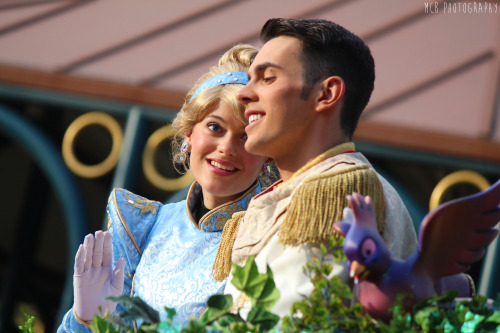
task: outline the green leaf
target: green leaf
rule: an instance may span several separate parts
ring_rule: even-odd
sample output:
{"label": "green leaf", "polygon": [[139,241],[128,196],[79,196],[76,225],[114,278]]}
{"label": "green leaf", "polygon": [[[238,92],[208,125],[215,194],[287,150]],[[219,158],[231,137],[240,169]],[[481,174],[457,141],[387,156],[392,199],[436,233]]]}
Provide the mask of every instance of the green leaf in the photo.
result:
{"label": "green leaf", "polygon": [[203,321],[191,320],[182,330],[183,333],[205,333],[206,331],[206,325]]}
{"label": "green leaf", "polygon": [[231,295],[213,295],[207,300],[207,304],[208,308],[200,319],[206,324],[209,324],[220,318],[225,315],[228,315],[232,307],[233,301]]}
{"label": "green leaf", "polygon": [[176,314],[176,310],[173,308],[168,307],[164,307],[164,309],[167,315],[168,320],[170,321],[174,318]]}
{"label": "green leaf", "polygon": [[252,309],[248,314],[247,320],[254,325],[259,326],[261,330],[268,330],[274,327],[279,321],[280,317],[266,310],[261,306],[257,306],[252,308]]}
{"label": "green leaf", "polygon": [[[158,333],[158,330],[159,324],[141,324],[139,332],[142,333]],[[164,329],[163,332],[167,333],[174,333],[178,331],[168,323],[167,322],[168,328],[169,329]]]}
{"label": "green leaf", "polygon": [[238,290],[243,291],[246,287],[249,281],[255,279],[259,275],[257,267],[254,260],[254,256],[250,256],[246,262],[243,266],[235,265],[237,264],[232,263],[232,270],[233,276],[232,283]]}
{"label": "green leaf", "polygon": [[500,324],[500,310],[493,313],[493,314],[486,319],[486,322],[493,322],[498,324],[499,326]]}
{"label": "green leaf", "polygon": [[90,323],[90,328],[93,333],[114,333],[118,331],[113,327],[111,323],[96,315],[94,315],[94,317],[91,324]]}
{"label": "green leaf", "polygon": [[215,309],[225,311],[230,311],[231,308],[233,304],[232,296],[230,295],[212,295],[207,301],[207,307]]}
{"label": "green leaf", "polygon": [[18,327],[21,332],[26,333],[33,333],[35,332],[34,327],[34,323],[35,317],[33,316],[27,315],[25,312],[24,315],[26,319],[26,320],[23,326],[20,326]]}
{"label": "green leaf", "polygon": [[263,288],[259,295],[252,300],[252,304],[262,306],[266,310],[270,311],[279,299],[280,295],[280,291],[275,285],[272,272],[269,266],[267,266],[266,274],[263,274],[266,278],[263,284]]}
{"label": "green leaf", "polygon": [[121,295],[117,297],[109,297],[110,300],[121,303],[128,308],[119,314],[119,317],[125,319],[138,320],[142,320],[146,324],[152,324],[160,322],[160,317],[158,312],[147,304],[141,298],[136,296],[132,297],[125,295]]}
{"label": "green leaf", "polygon": [[232,281],[236,288],[242,291],[250,297],[250,298],[255,299],[260,297],[265,287],[268,278],[267,274],[260,274],[252,256],[245,264],[242,269],[237,272],[233,274],[234,277]]}
{"label": "green leaf", "polygon": [[280,295],[278,290],[275,285],[272,272],[268,265],[266,273],[259,273],[253,255],[247,261],[243,267],[241,267],[233,263],[232,265],[233,269],[233,277],[232,282],[235,287],[246,294],[252,301],[252,306],[258,305],[263,307],[267,310],[271,309],[279,298]]}
{"label": "green leaf", "polygon": [[322,243],[320,243],[321,254],[324,256],[326,255],[327,251],[328,251],[326,246]]}

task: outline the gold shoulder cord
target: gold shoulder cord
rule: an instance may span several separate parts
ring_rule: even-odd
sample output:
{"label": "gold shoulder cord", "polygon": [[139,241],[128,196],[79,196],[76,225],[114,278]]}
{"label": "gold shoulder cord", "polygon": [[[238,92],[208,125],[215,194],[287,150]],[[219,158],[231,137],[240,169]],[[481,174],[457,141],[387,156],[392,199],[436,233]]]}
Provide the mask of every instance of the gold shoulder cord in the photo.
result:
{"label": "gold shoulder cord", "polygon": [[231,218],[225,224],[221,238],[221,241],[215,258],[212,270],[212,275],[216,281],[221,282],[228,277],[230,272],[231,268],[232,251],[235,239],[237,235],[241,219],[242,219],[245,214],[245,211],[239,211],[241,212],[234,213]]}
{"label": "gold shoulder cord", "polygon": [[346,196],[355,192],[372,197],[379,231],[383,231],[385,212],[384,194],[382,185],[375,171],[369,169],[368,165],[356,165],[342,169],[327,172],[307,178],[294,193],[286,213],[279,235],[280,242],[285,245],[294,245],[314,243],[319,243],[327,240],[332,236],[338,236],[333,227],[334,222],[342,220],[343,208],[347,206]]}

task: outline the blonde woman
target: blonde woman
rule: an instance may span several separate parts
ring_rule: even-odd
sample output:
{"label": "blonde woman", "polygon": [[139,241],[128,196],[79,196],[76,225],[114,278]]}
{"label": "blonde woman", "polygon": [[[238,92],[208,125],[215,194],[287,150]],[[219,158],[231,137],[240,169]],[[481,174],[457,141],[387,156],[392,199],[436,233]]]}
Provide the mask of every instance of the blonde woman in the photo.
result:
{"label": "blonde woman", "polygon": [[59,328],[59,332],[88,332],[89,321],[101,311],[114,311],[116,305],[104,298],[114,295],[125,294],[139,296],[162,314],[165,306],[176,308],[176,321],[185,325],[191,317],[198,317],[204,311],[206,299],[211,295],[222,292],[226,281],[216,282],[211,275],[212,267],[225,223],[233,213],[246,209],[251,198],[262,190],[258,174],[267,169],[266,158],[248,153],[244,148],[246,137],[245,128],[247,121],[243,114],[243,108],[235,96],[248,80],[247,70],[257,50],[249,45],[237,45],[224,54],[217,65],[199,79],[187,94],[184,105],[171,125],[176,133],[174,144],[174,161],[190,169],[196,180],[190,189],[185,201],[165,205],[146,199],[122,189],[115,189],[111,194],[108,206],[109,231],[87,235],[76,256],[75,262],[74,289],[75,302],[72,310],[68,312]]}

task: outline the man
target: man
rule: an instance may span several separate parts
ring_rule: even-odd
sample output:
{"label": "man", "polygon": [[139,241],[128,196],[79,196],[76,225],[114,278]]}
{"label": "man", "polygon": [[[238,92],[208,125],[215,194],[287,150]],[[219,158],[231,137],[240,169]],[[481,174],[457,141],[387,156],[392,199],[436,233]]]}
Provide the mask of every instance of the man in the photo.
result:
{"label": "man", "polygon": [[[289,313],[292,303],[311,293],[312,287],[302,268],[313,256],[319,254],[319,244],[334,234],[332,223],[342,219],[343,208],[347,205],[346,196],[354,192],[372,196],[376,212],[379,230],[393,255],[403,258],[409,256],[416,249],[416,236],[411,219],[401,199],[391,185],[375,172],[365,157],[356,151],[351,140],[359,118],[368,102],[374,86],[374,63],[369,49],[361,39],[337,24],[322,20],[271,19],[262,27],[261,38],[264,44],[249,69],[249,82],[239,93],[239,99],[245,106],[249,124],[245,129],[248,137],[245,147],[249,152],[274,159],[282,179],[252,201],[246,213],[233,216],[233,223],[226,225],[225,233],[214,268],[216,279],[227,276],[229,258],[238,264],[244,263],[249,256],[254,255],[259,269],[265,272],[267,264],[272,269],[276,284],[282,295],[272,311],[281,316]],[[239,307],[246,301],[229,283],[225,293],[232,293]],[[344,264],[334,263],[334,273],[348,279]],[[228,256],[233,238],[232,257]]]}

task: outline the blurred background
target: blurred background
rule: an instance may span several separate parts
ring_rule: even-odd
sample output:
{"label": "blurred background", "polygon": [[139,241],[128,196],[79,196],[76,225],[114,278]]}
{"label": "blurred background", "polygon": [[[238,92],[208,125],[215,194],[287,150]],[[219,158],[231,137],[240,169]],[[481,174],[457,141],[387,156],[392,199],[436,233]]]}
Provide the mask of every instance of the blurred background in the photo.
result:
{"label": "blurred background", "polygon": [[[356,146],[398,190],[410,210],[416,229],[431,205],[482,190],[500,178],[500,15],[497,1],[334,0],[0,0],[0,332],[17,332],[16,326],[24,322],[23,312],[36,316],[37,332],[54,332],[64,313],[72,306],[72,276],[74,255],[85,234],[105,227],[107,198],[112,188],[123,187],[149,198],[163,202],[181,200],[190,181],[189,176],[179,177],[170,160],[168,125],[180,106],[189,87],[233,45],[242,42],[260,46],[259,31],[267,19],[274,17],[323,18],[337,22],[362,37],[371,48],[376,64],[375,91],[356,132]],[[489,249],[487,257],[470,271],[481,293],[494,298],[500,290],[500,247],[495,243]]]}

